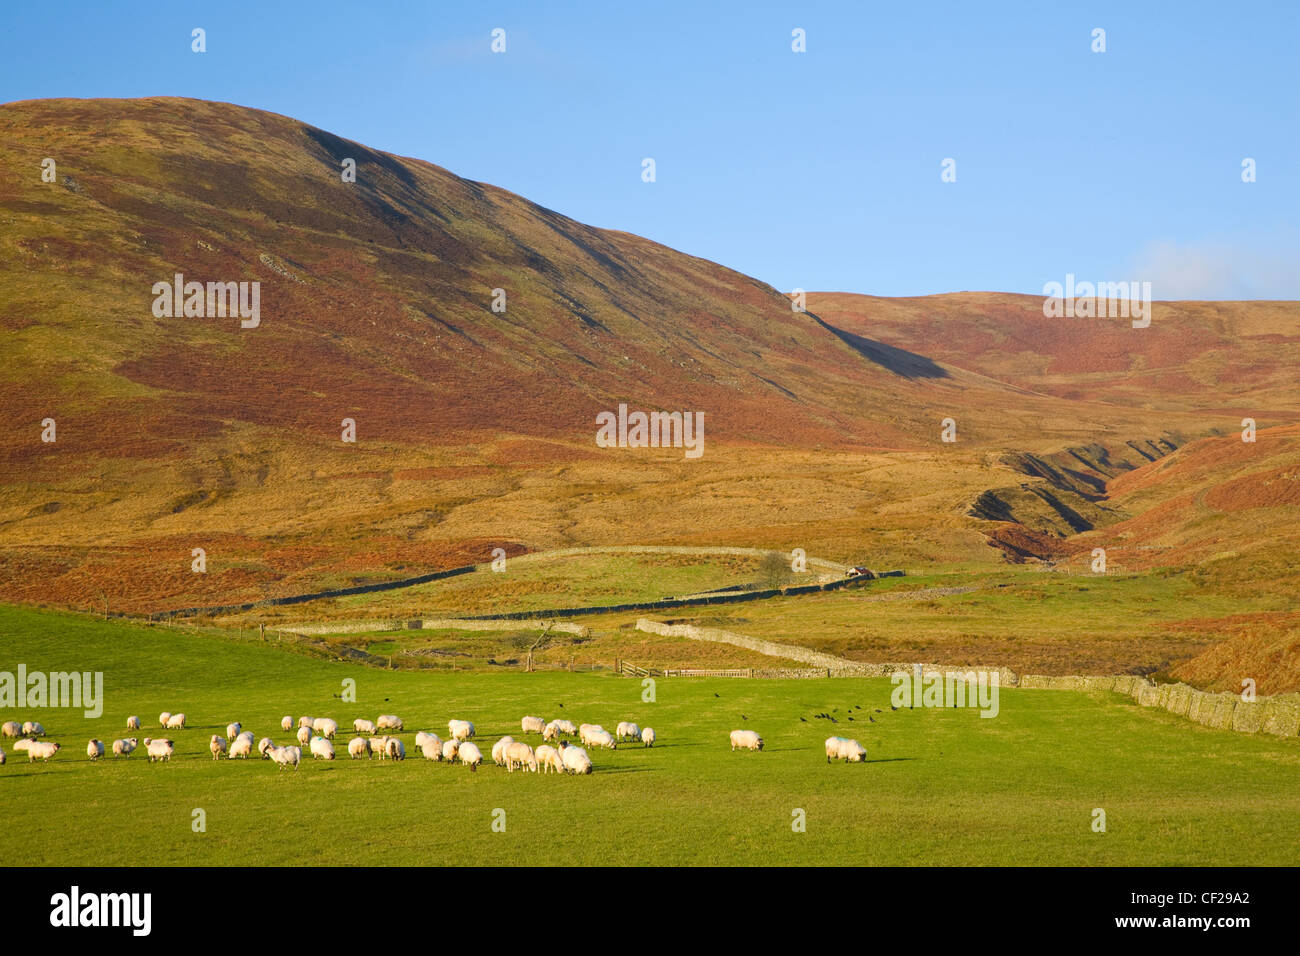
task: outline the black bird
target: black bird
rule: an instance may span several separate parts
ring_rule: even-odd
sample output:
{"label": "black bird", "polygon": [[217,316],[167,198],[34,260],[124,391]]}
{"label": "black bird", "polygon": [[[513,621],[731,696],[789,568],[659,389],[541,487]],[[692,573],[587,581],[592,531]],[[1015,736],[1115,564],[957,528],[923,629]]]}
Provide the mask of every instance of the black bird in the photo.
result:
{"label": "black bird", "polygon": [[801,716],[800,718],[799,718],[801,722],[807,722],[806,718]]}
{"label": "black bird", "polygon": [[721,697],[720,696],[719,694],[715,692],[714,694],[715,698]]}
{"label": "black bird", "polygon": [[861,710],[863,706],[859,705],[855,705],[855,709]]}
{"label": "black bird", "polygon": [[877,713],[881,713],[882,711],[878,708],[874,710]]}
{"label": "black bird", "polygon": [[873,723],[874,723],[874,718],[869,716],[869,721]]}
{"label": "black bird", "polygon": [[891,711],[896,711],[898,708],[896,706],[892,705],[891,706]]}
{"label": "black bird", "polygon": [[743,715],[742,713],[742,720],[746,720],[747,722],[747,715]]}
{"label": "black bird", "polygon": [[850,717],[846,718],[851,722],[854,721],[854,718],[850,716]]}
{"label": "black bird", "polygon": [[561,702],[560,704],[557,704],[558,708],[563,709],[563,705],[564,706]]}

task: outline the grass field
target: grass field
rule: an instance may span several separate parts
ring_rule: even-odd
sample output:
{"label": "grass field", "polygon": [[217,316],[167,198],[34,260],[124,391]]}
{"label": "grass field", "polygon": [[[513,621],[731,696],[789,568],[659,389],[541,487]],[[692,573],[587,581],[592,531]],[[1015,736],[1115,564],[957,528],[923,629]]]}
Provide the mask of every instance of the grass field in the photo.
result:
{"label": "grass field", "polygon": [[[1300,748],[1295,741],[1213,731],[1110,695],[1003,689],[999,717],[981,720],[976,710],[890,710],[888,680],[659,680],[654,703],[642,703],[640,681],[599,674],[388,671],[297,655],[256,641],[3,607],[0,611],[0,671],[92,670],[105,673],[104,716],[88,721],[79,710],[4,711],[0,718],[40,720],[65,749],[48,764],[30,765],[11,749],[0,779],[6,826],[0,829],[0,860],[9,865],[410,864],[1296,864],[1300,859]],[[442,730],[451,716],[474,720],[483,744],[517,728],[523,713],[613,725],[624,718],[657,728],[660,745],[595,752],[591,777],[553,777],[430,763],[307,762],[294,773],[260,760],[212,762],[207,739],[231,720],[276,739],[282,714],[328,715],[345,722],[395,712],[406,720],[408,752],[416,729]],[[84,755],[86,739],[123,737],[126,715],[141,714],[145,736],[161,710],[184,710],[192,720],[170,765],[149,765],[142,755],[92,764]],[[826,765],[821,742],[832,732],[859,738],[869,751],[866,765]],[[757,729],[767,741],[764,753],[730,753],[726,733],[737,726]],[[357,705],[339,701],[345,678],[356,680]],[[1091,831],[1093,808],[1107,811],[1107,833]],[[190,829],[195,808],[206,811],[206,833]],[[806,833],[790,828],[795,809],[807,811]],[[505,811],[506,832],[491,829],[497,809]],[[833,729],[813,715],[824,711],[841,720]]]}

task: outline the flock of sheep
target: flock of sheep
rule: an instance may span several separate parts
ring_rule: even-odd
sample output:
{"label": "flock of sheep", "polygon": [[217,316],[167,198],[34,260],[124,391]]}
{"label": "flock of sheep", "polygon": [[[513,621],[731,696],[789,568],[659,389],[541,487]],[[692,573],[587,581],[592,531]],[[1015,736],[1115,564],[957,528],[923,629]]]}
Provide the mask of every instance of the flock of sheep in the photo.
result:
{"label": "flock of sheep", "polygon": [[[592,762],[586,748],[616,749],[619,742],[633,741],[652,748],[657,737],[654,729],[623,720],[612,734],[599,725],[523,716],[520,735],[540,735],[544,741],[535,748],[507,734],[490,749],[493,762],[511,772],[518,770],[582,774],[592,773]],[[313,759],[334,760],[338,723],[330,718],[294,717],[286,715],[281,720],[282,731],[294,733],[298,744],[278,746],[268,737],[254,745],[255,735],[236,722],[226,726],[226,738],[213,733],[209,746],[213,758],[249,758],[254,749],[282,769],[299,767],[305,747]],[[454,719],[448,722],[448,737],[445,741],[432,732],[420,731],[415,735],[415,746],[426,760],[461,763],[476,772],[484,757],[473,739],[476,731],[472,722]],[[353,721],[354,736],[346,748],[351,759],[370,758],[405,760],[404,741],[383,731],[404,731],[403,721],[395,715],[380,715],[375,722],[361,717]],[[57,742],[39,740],[46,732],[40,723],[9,721],[0,726],[0,736],[18,739],[13,750],[26,752],[30,761],[47,761],[62,748]],[[831,736],[824,742],[827,761],[864,762],[867,750],[856,740]],[[139,737],[114,740],[109,748],[99,739],[89,740],[86,753],[91,760],[98,760],[110,748],[114,756],[129,757],[139,744]],[[735,730],[730,733],[731,750],[763,751],[764,741],[754,730]],[[169,760],[175,754],[174,740],[146,737],[143,741],[150,762]],[[186,714],[162,712],[158,723],[165,729],[186,729]],[[140,730],[138,715],[127,718],[128,730]],[[576,736],[582,746],[574,746],[567,738]],[[5,764],[6,754],[0,748],[0,765]]]}

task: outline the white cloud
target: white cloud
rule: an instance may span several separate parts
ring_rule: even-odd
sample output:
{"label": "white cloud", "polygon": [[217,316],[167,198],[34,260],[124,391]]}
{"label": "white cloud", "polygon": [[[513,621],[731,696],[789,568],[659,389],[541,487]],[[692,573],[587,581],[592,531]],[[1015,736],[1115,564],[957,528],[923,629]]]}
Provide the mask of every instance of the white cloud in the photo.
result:
{"label": "white cloud", "polygon": [[1300,299],[1300,255],[1295,238],[1278,236],[1276,242],[1265,244],[1256,240],[1247,245],[1224,242],[1200,241],[1183,243],[1162,240],[1150,242],[1138,252],[1128,273],[1139,280],[1152,282],[1152,297],[1157,300],[1186,299],[1227,300],[1254,299]]}

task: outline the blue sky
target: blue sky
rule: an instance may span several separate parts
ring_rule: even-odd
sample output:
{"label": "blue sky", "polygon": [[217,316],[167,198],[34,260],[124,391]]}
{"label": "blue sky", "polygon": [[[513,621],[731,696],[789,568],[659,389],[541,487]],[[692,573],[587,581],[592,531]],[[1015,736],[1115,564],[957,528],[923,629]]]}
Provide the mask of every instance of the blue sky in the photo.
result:
{"label": "blue sky", "polygon": [[[1034,293],[1071,272],[1082,280],[1152,280],[1154,298],[1300,298],[1300,2],[926,3],[603,2],[215,3],[9,2],[0,35],[0,99],[172,95],[227,101],[290,115],[379,149],[429,160],[471,179],[494,183],[584,222],[633,232],[746,272],[779,287],[906,295],[977,289]],[[206,29],[208,53],[190,52],[191,28]],[[807,53],[791,52],[791,30],[806,30]],[[940,182],[943,159],[955,159],[957,182]],[[1245,157],[1257,161],[1257,182],[1240,181]],[[490,33],[506,30],[506,53],[492,54]],[[644,157],[656,160],[657,182],[640,180]],[[1106,53],[1091,52],[1093,29],[1106,29]]]}

